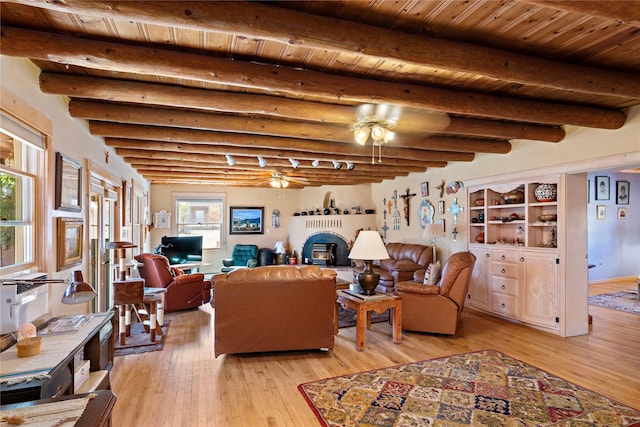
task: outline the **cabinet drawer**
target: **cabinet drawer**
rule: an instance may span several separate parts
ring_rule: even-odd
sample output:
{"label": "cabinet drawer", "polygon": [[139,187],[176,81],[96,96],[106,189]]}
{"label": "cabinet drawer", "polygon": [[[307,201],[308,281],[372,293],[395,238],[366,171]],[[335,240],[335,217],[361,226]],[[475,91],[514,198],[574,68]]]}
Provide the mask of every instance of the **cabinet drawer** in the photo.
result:
{"label": "cabinet drawer", "polygon": [[495,262],[511,262],[515,263],[517,260],[517,251],[511,250],[492,250],[492,260]]}
{"label": "cabinet drawer", "polygon": [[492,279],[492,288],[493,292],[495,292],[508,295],[517,296],[518,280],[510,278],[498,277],[493,276]]}
{"label": "cabinet drawer", "polygon": [[507,295],[499,293],[492,293],[492,309],[494,312],[511,316],[518,316],[518,309],[517,299],[515,296]]}
{"label": "cabinet drawer", "polygon": [[493,262],[491,266],[491,272],[492,276],[500,277],[513,278],[517,278],[518,265],[509,263]]}

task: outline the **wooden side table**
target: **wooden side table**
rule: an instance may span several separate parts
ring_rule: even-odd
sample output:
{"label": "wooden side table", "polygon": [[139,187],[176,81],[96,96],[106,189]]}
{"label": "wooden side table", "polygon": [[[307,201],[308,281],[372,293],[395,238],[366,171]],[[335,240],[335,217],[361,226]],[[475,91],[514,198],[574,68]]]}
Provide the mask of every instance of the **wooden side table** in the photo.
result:
{"label": "wooden side table", "polygon": [[352,291],[343,290],[339,290],[337,294],[337,303],[346,309],[354,309],[356,312],[356,348],[359,352],[364,350],[366,329],[370,329],[371,325],[371,312],[374,311],[380,314],[390,309],[392,310],[393,329],[392,334],[393,342],[400,345],[402,338],[402,300],[400,296],[377,293],[375,296],[365,296]]}

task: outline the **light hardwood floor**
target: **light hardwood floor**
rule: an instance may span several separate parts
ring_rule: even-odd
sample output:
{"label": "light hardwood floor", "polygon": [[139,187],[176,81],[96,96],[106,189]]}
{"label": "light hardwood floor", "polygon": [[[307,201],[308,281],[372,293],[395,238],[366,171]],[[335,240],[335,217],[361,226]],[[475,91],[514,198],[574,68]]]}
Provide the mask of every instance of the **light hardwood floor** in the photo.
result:
{"label": "light hardwood floor", "polygon": [[[313,413],[297,389],[298,385],[305,382],[437,357],[485,349],[494,349],[640,410],[640,315],[589,306],[594,322],[588,335],[569,338],[562,338],[521,325],[465,309],[457,335],[453,337],[404,332],[402,345],[394,345],[391,340],[391,326],[386,323],[374,324],[368,333],[365,352],[357,352],[354,345],[355,327],[340,329],[333,352],[251,357],[228,355],[213,358],[213,326],[214,310],[207,304],[199,309],[167,315],[171,322],[164,350],[155,352],[117,357],[111,375],[112,387],[118,398],[113,414],[113,426],[287,426],[310,426],[319,425]],[[590,295],[634,287],[634,281],[590,285]]]}

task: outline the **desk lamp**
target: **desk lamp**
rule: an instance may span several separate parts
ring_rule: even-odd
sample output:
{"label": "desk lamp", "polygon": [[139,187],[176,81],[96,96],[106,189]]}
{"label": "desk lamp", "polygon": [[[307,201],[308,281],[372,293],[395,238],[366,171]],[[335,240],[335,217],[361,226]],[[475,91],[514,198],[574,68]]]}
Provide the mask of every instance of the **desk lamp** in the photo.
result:
{"label": "desk lamp", "polygon": [[431,239],[431,243],[433,248],[433,263],[437,263],[436,254],[437,256],[436,246],[436,242],[437,238],[441,238],[445,236],[444,230],[442,224],[436,223],[430,223],[425,226],[423,233],[423,237]]}
{"label": "desk lamp", "polygon": [[61,301],[65,304],[78,304],[87,302],[96,297],[97,293],[90,284],[84,281],[82,271],[77,270],[73,271],[72,282],[65,290]]}
{"label": "desk lamp", "polygon": [[358,281],[363,295],[374,295],[379,281],[379,274],[375,273],[372,268],[372,264],[373,260],[377,260],[388,259],[389,257],[381,237],[377,231],[369,230],[366,231],[362,230],[358,235],[353,247],[350,252],[348,258],[350,259],[363,260],[365,264],[364,270],[358,274]]}

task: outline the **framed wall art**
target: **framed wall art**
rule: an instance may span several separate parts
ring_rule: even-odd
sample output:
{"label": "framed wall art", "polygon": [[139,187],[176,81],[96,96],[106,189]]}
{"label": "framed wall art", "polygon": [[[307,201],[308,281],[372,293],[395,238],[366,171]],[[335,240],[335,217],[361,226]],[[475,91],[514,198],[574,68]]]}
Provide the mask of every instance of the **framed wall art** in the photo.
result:
{"label": "framed wall art", "polygon": [[230,207],[230,234],[264,234],[264,207]]}
{"label": "framed wall art", "polygon": [[57,151],[56,155],[55,172],[55,208],[59,210],[77,212],[81,211],[81,168],[80,164]]}
{"label": "framed wall art", "polygon": [[597,220],[604,220],[606,217],[606,206],[604,205],[597,205],[597,217],[596,215]]}
{"label": "framed wall art", "polygon": [[57,271],[63,270],[82,263],[83,244],[83,222],[81,218],[73,218],[57,217]]}
{"label": "framed wall art", "polygon": [[607,176],[595,176],[595,200],[610,200],[610,178]]}
{"label": "framed wall art", "polygon": [[623,205],[629,205],[629,191],[630,181],[616,181],[616,204]]}
{"label": "framed wall art", "polygon": [[422,197],[426,197],[429,196],[429,191],[428,182],[422,182],[421,185],[421,191]]}
{"label": "framed wall art", "polygon": [[617,218],[620,219],[627,219],[627,208],[618,208],[617,211]]}

